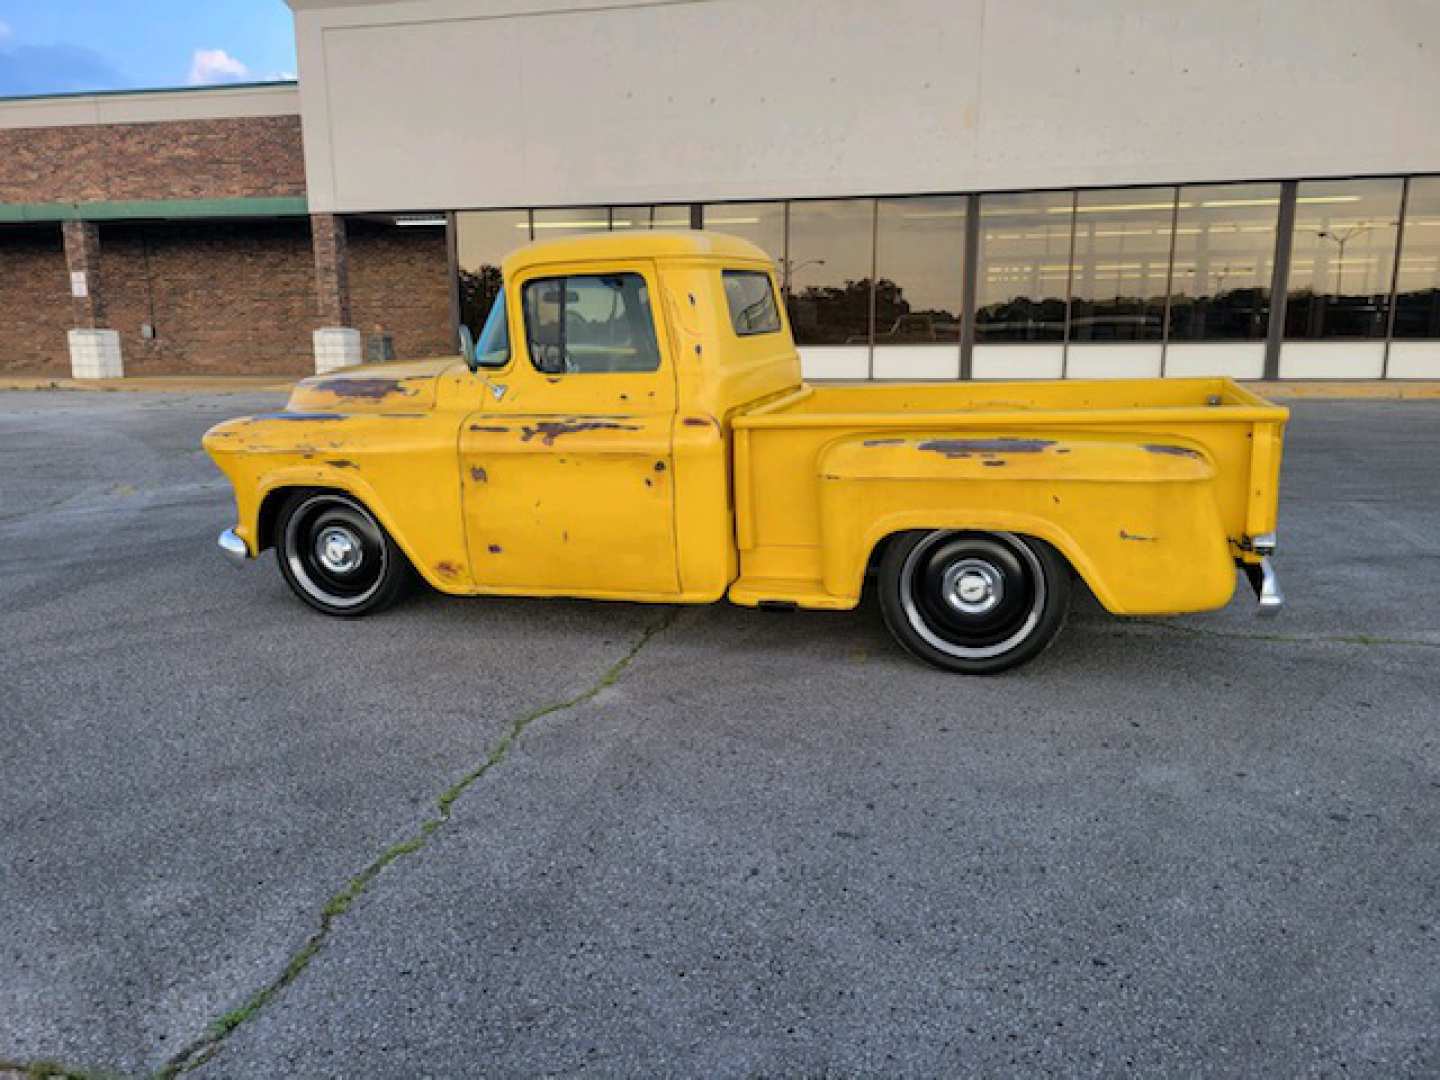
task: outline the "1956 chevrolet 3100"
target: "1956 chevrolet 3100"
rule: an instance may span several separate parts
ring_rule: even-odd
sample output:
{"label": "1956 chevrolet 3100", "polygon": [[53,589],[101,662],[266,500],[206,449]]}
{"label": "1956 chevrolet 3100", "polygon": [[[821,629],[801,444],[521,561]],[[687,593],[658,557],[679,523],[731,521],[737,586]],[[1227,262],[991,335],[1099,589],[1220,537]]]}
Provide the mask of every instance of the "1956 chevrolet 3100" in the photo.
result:
{"label": "1956 chevrolet 3100", "polygon": [[1272,569],[1282,437],[1288,414],[1225,378],[1005,383],[810,385],[804,383],[770,258],[748,242],[709,232],[596,235],[530,245],[503,261],[503,287],[475,344],[463,333],[463,357],[351,368],[302,380],[284,411],[220,423],[203,443],[235,490],[239,523],[219,538],[223,551],[240,562],[274,546],[282,575],[302,600],[322,612],[355,617],[391,602],[412,571],[443,593],[561,596],[649,602],[853,609],[872,574],[885,621],[898,642],[921,659],[954,672],[993,673],[1034,658],[1061,629],[1077,574],[1112,614],[1143,615],[1216,609],[1232,599],[1239,565],[1255,588],[1262,611],[1282,604]]}

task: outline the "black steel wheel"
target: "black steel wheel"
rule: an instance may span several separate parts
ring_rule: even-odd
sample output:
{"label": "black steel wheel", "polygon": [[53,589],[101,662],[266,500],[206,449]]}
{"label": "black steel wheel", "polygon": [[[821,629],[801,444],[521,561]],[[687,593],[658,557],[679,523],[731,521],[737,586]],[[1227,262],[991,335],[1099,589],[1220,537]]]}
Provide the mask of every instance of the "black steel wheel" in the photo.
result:
{"label": "black steel wheel", "polygon": [[995,674],[1035,658],[1055,637],[1068,613],[1071,581],[1069,565],[1052,547],[1040,541],[1007,533],[943,531],[909,533],[896,537],[884,554],[879,576],[881,610],[892,635],[912,654],[944,670],[972,674]]}
{"label": "black steel wheel", "polygon": [[297,596],[314,608],[329,615],[353,617],[377,611],[393,602],[409,579],[409,562],[370,512],[358,500],[336,491],[303,493],[291,499],[282,510],[276,524],[275,546],[281,574]]}

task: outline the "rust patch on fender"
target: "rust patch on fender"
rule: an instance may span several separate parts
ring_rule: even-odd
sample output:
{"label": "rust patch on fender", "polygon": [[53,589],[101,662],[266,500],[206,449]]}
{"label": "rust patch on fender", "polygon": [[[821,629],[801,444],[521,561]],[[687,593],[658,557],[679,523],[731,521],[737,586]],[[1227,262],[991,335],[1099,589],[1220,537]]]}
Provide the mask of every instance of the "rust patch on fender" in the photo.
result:
{"label": "rust patch on fender", "polygon": [[448,577],[458,576],[460,572],[459,567],[448,561],[440,561],[435,567],[436,571],[443,576]]}
{"label": "rust patch on fender", "polygon": [[475,466],[470,469],[470,474],[473,481],[480,483],[484,483],[488,481],[488,474],[485,468],[479,466]]}
{"label": "rust patch on fender", "polygon": [[1041,453],[1046,449],[1055,445],[1054,440],[1015,438],[994,438],[990,439],[933,439],[918,444],[918,450],[942,454],[948,458],[962,458],[977,455],[991,455],[1005,453]]}
{"label": "rust patch on fender", "polygon": [[1141,448],[1149,453],[1200,459],[1204,456],[1199,452],[1190,448],[1167,444],[1148,444],[1141,444]]}
{"label": "rust patch on fender", "polygon": [[553,446],[557,438],[569,434],[595,430],[619,430],[638,431],[640,427],[606,420],[559,422],[540,422],[533,426],[526,425],[521,428],[521,442],[528,442],[539,435],[544,446]]}
{"label": "rust patch on fender", "polygon": [[310,384],[309,389],[331,393],[338,397],[378,400],[394,395],[413,396],[415,391],[406,387],[404,379],[370,378],[339,378],[323,380]]}
{"label": "rust patch on fender", "polygon": [[337,468],[358,469],[358,465],[352,460],[341,458],[335,459],[327,459],[326,463]]}
{"label": "rust patch on fender", "polygon": [[1157,537],[1138,534],[1132,534],[1123,529],[1119,529],[1119,536],[1122,541],[1145,542],[1155,542]]}
{"label": "rust patch on fender", "polygon": [[682,425],[690,427],[700,427],[707,428],[713,425],[718,429],[719,425],[717,421],[712,417],[706,416],[700,417],[685,417],[682,421]]}
{"label": "rust patch on fender", "polygon": [[510,429],[508,426],[472,424],[468,426],[471,432],[491,433],[508,433]]}
{"label": "rust patch on fender", "polygon": [[992,458],[991,459],[983,460],[982,465],[989,467],[1004,467],[1007,463],[1004,459]]}

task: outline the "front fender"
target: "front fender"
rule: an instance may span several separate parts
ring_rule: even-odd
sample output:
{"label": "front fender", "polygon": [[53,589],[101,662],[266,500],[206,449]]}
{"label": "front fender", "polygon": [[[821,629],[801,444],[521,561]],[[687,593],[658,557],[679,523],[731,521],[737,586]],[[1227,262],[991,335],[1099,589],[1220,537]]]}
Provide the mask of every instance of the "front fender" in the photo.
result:
{"label": "front fender", "polygon": [[428,583],[445,592],[473,592],[460,512],[456,424],[430,414],[383,415],[284,412],[228,421],[208,431],[202,444],[234,489],[237,511],[236,533],[254,556],[270,544],[260,530],[261,509],[270,495],[285,488],[322,488],[343,491],[365,504]]}
{"label": "front fender", "polygon": [[1178,440],[1105,434],[1079,435],[1064,433],[1007,437],[923,433],[884,437],[849,437],[830,444],[819,456],[819,474],[824,585],[830,593],[858,597],[868,556],[885,536],[912,529],[960,528],[1013,532],[1037,537],[1058,548],[1108,610],[1118,614],[1150,614],[1211,609],[1229,602],[1237,577],[1214,494],[1216,468],[1201,447]]}

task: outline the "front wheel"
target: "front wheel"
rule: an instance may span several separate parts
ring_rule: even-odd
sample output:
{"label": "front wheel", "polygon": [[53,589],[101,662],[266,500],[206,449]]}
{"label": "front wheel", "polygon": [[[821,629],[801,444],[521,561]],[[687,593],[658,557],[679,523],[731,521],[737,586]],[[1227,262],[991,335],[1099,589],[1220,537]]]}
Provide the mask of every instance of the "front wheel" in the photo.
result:
{"label": "front wheel", "polygon": [[880,566],[879,583],[882,614],[893,637],[912,654],[944,670],[969,674],[995,674],[1031,660],[1048,646],[1063,625],[1070,603],[1071,575],[1066,561],[1048,544],[1008,533],[943,531],[903,533],[888,546]]}
{"label": "front wheel", "polygon": [[297,495],[284,506],[276,523],[275,546],[282,575],[295,593],[310,606],[326,614],[353,617],[382,609],[396,599],[409,579],[409,565],[403,553],[364,505],[347,495],[331,491]]}

